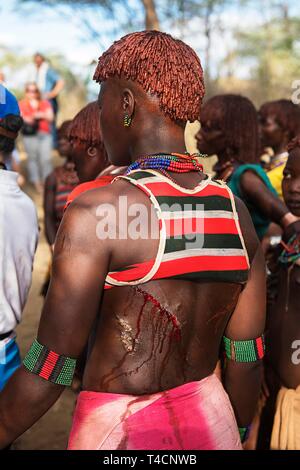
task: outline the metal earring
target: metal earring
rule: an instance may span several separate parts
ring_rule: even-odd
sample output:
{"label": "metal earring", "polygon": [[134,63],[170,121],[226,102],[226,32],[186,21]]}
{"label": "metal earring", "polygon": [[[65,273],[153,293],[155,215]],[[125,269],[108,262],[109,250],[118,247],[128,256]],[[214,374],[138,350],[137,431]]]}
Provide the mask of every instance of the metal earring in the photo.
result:
{"label": "metal earring", "polygon": [[131,125],[132,119],[128,114],[125,114],[124,119],[124,127],[129,127]]}

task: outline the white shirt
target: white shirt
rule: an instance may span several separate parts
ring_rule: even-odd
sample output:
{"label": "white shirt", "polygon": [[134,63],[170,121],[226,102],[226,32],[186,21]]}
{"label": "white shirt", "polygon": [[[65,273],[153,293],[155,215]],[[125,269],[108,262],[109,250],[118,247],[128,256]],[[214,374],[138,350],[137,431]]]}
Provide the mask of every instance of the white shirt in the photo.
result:
{"label": "white shirt", "polygon": [[46,76],[49,69],[49,65],[48,63],[44,61],[40,66],[41,67],[37,67],[35,64],[31,64],[31,68],[30,66],[28,77],[29,76],[28,82],[36,83],[40,91],[43,93],[46,91]]}
{"label": "white shirt", "polygon": [[12,171],[0,170],[0,335],[13,330],[20,321],[23,308],[27,299],[29,289],[31,284],[33,261],[38,239],[38,225],[36,209],[32,201],[19,187],[17,183],[18,174]]}

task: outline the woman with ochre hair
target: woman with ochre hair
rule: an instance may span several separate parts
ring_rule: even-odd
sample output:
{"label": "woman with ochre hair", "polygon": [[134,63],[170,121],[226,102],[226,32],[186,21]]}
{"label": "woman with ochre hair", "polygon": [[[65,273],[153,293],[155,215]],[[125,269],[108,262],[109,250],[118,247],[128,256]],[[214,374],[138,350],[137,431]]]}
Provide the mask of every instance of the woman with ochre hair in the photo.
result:
{"label": "woman with ochre hair", "polygon": [[283,230],[292,230],[291,224],[296,223],[297,219],[279,198],[268,177],[259,162],[260,150],[259,132],[257,114],[254,106],[248,98],[238,95],[227,94],[215,96],[207,101],[200,112],[201,128],[196,136],[198,149],[205,154],[218,156],[218,161],[214,168],[217,178],[226,181],[234,194],[243,200],[249,211],[259,239],[262,240],[268,229],[271,221],[280,225]]}
{"label": "woman with ochre hair", "polygon": [[[248,211],[223,182],[214,181],[204,173],[197,157],[186,152],[184,133],[186,122],[198,120],[204,91],[203,74],[199,58],[189,46],[167,34],[156,31],[131,33],[116,42],[100,57],[94,77],[101,86],[99,98],[101,135],[111,163],[118,166],[128,166],[127,172],[108,185],[82,194],[68,207],[59,230],[54,250],[53,275],[42,314],[37,337],[25,358],[23,367],[15,374],[0,397],[0,445],[4,446],[33,424],[57,400],[65,386],[71,384],[76,361],[89,338],[89,348],[82,386],[77,402],[68,449],[241,449],[254,413],[260,389],[261,360],[264,355],[265,295],[265,270],[262,252]],[[224,387],[214,374],[221,345],[226,355]],[[12,399],[14,407],[7,406]]]}
{"label": "woman with ochre hair", "polygon": [[86,191],[104,186],[110,183],[114,177],[111,173],[112,169],[109,163],[107,153],[104,146],[100,130],[100,115],[98,103],[96,101],[90,103],[77,113],[71,123],[68,136],[73,160],[80,184],[70,193],[67,200],[66,207],[81,194]]}

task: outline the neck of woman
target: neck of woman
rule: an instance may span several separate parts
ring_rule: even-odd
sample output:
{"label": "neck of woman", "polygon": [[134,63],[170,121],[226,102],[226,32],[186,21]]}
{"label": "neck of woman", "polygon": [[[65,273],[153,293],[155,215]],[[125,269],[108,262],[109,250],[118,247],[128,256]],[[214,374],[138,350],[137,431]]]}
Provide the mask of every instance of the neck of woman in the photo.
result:
{"label": "neck of woman", "polygon": [[30,101],[29,99],[30,106],[33,108],[38,108],[39,104],[39,101],[36,99],[31,99]]}
{"label": "neck of woman", "polygon": [[131,161],[133,162],[139,158],[154,154],[165,153],[186,153],[186,148],[184,136],[184,128],[174,123],[168,123],[167,126],[164,122],[154,121],[146,126],[136,137],[134,143],[131,148]]}
{"label": "neck of woman", "polygon": [[233,160],[226,152],[222,152],[218,154],[218,163],[221,165],[226,165],[224,164],[231,162]]}

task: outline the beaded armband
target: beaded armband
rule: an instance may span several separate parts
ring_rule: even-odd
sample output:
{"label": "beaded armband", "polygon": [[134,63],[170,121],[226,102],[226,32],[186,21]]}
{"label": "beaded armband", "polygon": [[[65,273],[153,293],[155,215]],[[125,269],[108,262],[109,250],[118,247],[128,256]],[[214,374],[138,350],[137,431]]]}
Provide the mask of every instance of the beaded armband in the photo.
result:
{"label": "beaded armband", "polygon": [[263,358],[265,353],[265,348],[264,337],[263,335],[255,339],[238,341],[230,339],[224,336],[223,337],[225,352],[227,358],[237,362],[254,362]]}
{"label": "beaded armband", "polygon": [[245,427],[238,427],[241,441],[243,444],[247,439],[249,437],[250,431],[250,425],[249,425]]}
{"label": "beaded armband", "polygon": [[27,370],[49,381],[59,385],[71,386],[76,364],[76,360],[56,353],[40,343],[36,340],[34,340],[29,351],[24,359],[23,364]]}

